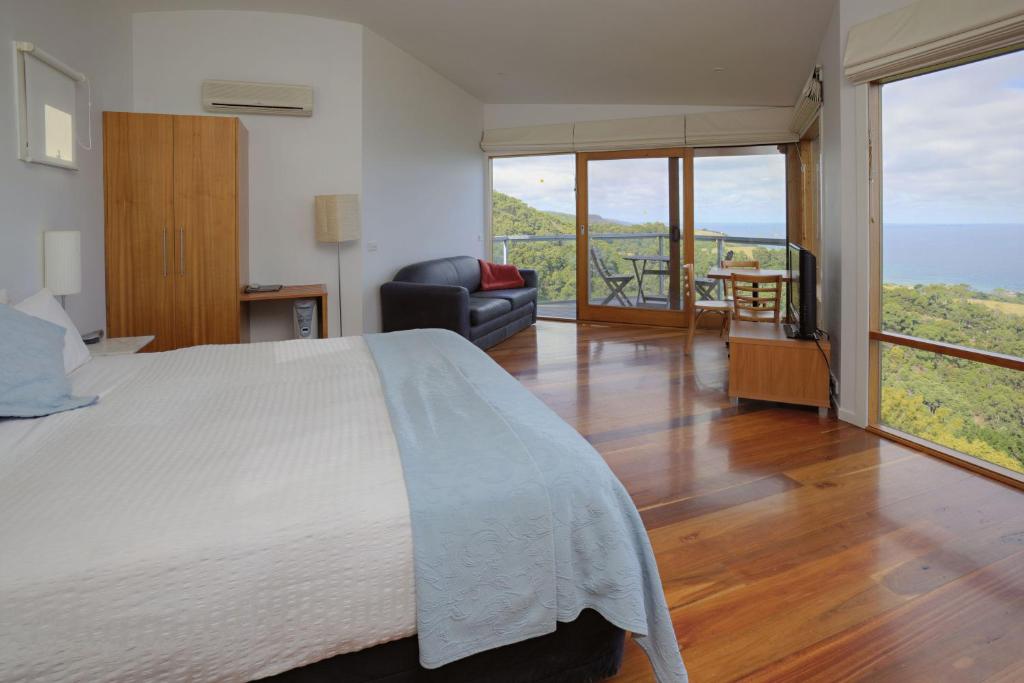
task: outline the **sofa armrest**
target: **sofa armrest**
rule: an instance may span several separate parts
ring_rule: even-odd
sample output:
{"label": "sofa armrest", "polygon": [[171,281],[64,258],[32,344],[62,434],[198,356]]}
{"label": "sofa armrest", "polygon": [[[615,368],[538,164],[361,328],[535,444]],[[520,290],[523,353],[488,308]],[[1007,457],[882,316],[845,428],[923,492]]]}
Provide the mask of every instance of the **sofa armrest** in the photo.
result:
{"label": "sofa armrest", "polygon": [[382,324],[383,332],[424,328],[440,328],[450,330],[468,338],[470,328],[469,321],[469,294],[466,288],[459,286],[401,282],[386,282],[380,288]]}
{"label": "sofa armrest", "polygon": [[519,272],[525,283],[524,287],[538,287],[538,278],[536,270],[532,269],[519,269]]}

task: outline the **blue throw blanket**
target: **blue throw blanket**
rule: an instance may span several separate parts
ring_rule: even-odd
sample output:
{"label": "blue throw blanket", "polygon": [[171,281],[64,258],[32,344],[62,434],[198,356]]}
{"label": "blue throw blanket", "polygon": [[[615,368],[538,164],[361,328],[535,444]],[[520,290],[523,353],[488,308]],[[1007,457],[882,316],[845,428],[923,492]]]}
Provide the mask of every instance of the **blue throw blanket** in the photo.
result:
{"label": "blue throw blanket", "polygon": [[434,668],[473,654],[553,632],[557,621],[572,622],[584,608],[594,608],[609,622],[631,633],[647,653],[661,683],[687,680],[648,537],[632,500],[597,452],[580,435],[477,348],[458,335],[442,330],[414,330],[365,337],[376,362],[400,451],[411,511],[420,656],[423,667]]}

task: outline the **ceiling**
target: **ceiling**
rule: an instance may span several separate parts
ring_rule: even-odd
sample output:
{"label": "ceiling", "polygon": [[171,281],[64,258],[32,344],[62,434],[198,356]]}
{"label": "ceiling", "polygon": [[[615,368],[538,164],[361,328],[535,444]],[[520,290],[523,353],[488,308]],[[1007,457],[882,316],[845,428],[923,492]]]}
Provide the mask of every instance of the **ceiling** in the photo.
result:
{"label": "ceiling", "polygon": [[336,18],[360,23],[399,46],[486,103],[653,104],[686,104],[791,106],[811,70],[835,0],[244,0],[135,0],[136,9],[230,8],[283,11]]}

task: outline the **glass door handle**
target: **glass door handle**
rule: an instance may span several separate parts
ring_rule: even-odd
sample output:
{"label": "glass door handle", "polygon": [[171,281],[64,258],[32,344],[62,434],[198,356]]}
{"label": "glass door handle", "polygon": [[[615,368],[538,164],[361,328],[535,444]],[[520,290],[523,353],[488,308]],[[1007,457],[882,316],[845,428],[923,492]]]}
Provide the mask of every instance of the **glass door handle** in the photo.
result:
{"label": "glass door handle", "polygon": [[680,230],[679,226],[672,226],[670,229],[670,239],[674,242],[680,241]]}

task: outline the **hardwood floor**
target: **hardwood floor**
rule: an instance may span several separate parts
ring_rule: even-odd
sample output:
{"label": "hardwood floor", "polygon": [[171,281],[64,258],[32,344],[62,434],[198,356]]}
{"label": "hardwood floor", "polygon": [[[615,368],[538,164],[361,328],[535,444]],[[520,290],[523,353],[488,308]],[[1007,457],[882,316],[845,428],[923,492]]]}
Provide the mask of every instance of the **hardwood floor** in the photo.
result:
{"label": "hardwood floor", "polygon": [[[695,683],[730,681],[1024,681],[1024,493],[830,418],[819,418],[816,410],[745,401],[733,407],[725,394],[727,361],[724,345],[714,332],[697,335],[692,356],[682,354],[684,333],[674,329],[542,322],[489,351],[491,356],[589,439],[630,491],[649,530],[684,659]],[[652,679],[643,653],[630,641],[618,683]]]}

